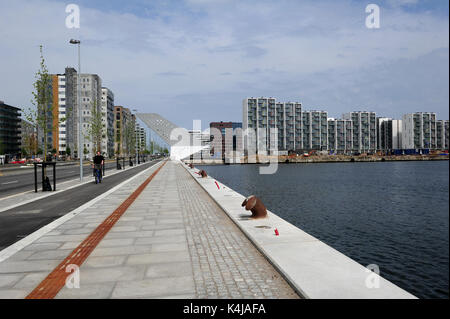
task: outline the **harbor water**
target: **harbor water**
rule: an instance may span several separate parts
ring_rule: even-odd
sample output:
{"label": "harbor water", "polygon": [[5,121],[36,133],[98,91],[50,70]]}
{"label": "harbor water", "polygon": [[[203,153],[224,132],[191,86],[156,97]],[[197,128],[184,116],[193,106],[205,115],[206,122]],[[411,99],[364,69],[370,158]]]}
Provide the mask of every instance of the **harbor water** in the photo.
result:
{"label": "harbor water", "polygon": [[253,194],[261,198],[269,210],[365,266],[375,263],[380,268],[380,275],[420,298],[449,298],[449,161],[428,161],[406,162],[391,162],[288,164],[279,164],[277,172],[271,175],[259,175],[259,165],[254,164],[240,165],[214,165],[198,167],[206,170],[208,174],[245,196]]}

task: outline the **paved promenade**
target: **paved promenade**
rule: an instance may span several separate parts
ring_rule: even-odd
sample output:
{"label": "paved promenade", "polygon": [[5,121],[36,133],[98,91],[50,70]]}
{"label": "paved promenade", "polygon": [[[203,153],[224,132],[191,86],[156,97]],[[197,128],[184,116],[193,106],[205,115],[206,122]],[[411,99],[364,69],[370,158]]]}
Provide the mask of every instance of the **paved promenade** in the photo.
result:
{"label": "paved promenade", "polygon": [[[179,163],[168,161],[87,258],[80,268],[80,288],[62,288],[55,298],[299,298],[292,289],[253,245]],[[162,164],[159,163],[143,172],[84,209],[0,263],[0,298],[24,298],[37,286],[136,189]]]}

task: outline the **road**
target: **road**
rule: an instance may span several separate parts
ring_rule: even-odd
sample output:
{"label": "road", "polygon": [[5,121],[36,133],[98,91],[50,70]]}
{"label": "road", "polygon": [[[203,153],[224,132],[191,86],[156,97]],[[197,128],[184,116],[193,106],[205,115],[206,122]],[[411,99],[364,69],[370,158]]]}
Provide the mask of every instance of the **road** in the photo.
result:
{"label": "road", "polygon": [[[34,169],[24,168],[23,170],[3,171],[0,177],[0,198],[19,193],[29,191],[34,191]],[[74,179],[79,177],[80,170],[79,165],[58,166],[57,163],[56,170],[56,189],[58,189],[58,182]],[[83,165],[83,171],[84,177],[92,176],[92,169],[90,165]],[[111,162],[109,163],[105,163],[105,177],[108,171],[116,169],[116,162]],[[53,168],[48,166],[47,171],[53,188]],[[41,169],[38,167],[38,189],[41,189],[42,185],[41,183],[42,177]],[[127,161],[126,166],[127,168],[129,166]]]}
{"label": "road", "polygon": [[66,214],[82,205],[129,178],[161,160],[159,159],[144,164],[138,167],[133,168],[108,177],[100,184],[90,183],[79,186],[53,195],[0,213],[0,251],[10,245],[48,224],[54,220]]}

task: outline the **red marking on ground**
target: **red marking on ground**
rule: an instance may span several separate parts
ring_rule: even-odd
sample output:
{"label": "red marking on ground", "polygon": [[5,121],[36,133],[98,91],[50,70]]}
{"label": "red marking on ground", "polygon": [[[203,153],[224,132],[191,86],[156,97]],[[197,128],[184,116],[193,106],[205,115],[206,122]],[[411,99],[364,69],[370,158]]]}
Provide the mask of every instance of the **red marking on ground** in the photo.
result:
{"label": "red marking on ground", "polygon": [[218,189],[220,189],[219,185],[216,180],[215,183]]}
{"label": "red marking on ground", "polygon": [[81,266],[82,264],[114,225],[145,188],[153,178],[160,170],[164,166],[166,162],[162,162],[164,163],[146,180],[108,217],[75,249],[25,298],[28,299],[53,299],[64,286],[66,279],[71,273],[66,273],[66,267],[71,264]]}

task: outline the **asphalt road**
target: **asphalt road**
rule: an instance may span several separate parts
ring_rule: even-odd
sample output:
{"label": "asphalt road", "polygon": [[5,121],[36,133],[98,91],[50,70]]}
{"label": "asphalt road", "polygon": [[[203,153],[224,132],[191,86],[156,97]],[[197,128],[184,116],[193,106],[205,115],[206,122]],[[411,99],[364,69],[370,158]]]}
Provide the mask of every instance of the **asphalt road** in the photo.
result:
{"label": "asphalt road", "polygon": [[10,245],[66,214],[82,205],[129,178],[161,160],[159,159],[144,164],[138,167],[115,174],[103,180],[101,184],[89,183],[53,195],[0,213],[0,251]]}
{"label": "asphalt road", "polygon": [[[24,168],[23,170],[3,171],[2,176],[0,176],[0,199],[7,196],[28,191],[34,191],[34,169]],[[57,166],[56,167],[56,189],[58,189],[58,182],[74,179],[79,177],[80,171],[79,165]],[[90,165],[83,165],[83,171],[84,177],[92,176],[92,169]],[[108,170],[116,170],[116,165],[115,161],[110,163],[105,163],[105,177],[107,174]],[[42,173],[40,168],[38,168],[37,176],[38,178],[38,189],[41,189],[42,185],[41,181],[42,179]],[[52,186],[53,188],[53,168],[49,166],[47,172]],[[128,167],[128,161],[125,166]]]}

